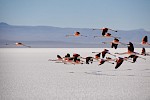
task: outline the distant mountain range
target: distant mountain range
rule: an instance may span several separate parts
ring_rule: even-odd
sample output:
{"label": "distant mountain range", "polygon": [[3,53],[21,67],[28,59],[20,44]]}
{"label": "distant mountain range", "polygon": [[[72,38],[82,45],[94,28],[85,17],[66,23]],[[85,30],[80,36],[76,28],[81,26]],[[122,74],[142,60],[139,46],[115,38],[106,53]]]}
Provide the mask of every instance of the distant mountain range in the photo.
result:
{"label": "distant mountain range", "polygon": [[[72,45],[79,45],[79,43],[81,47],[85,45],[87,46],[94,47],[98,46],[101,42],[107,41],[108,42],[113,40],[113,38],[94,38],[94,36],[98,36],[101,35],[101,31],[99,30],[92,30],[92,28],[64,28],[49,26],[22,26],[10,25],[6,23],[2,22],[0,24],[0,40],[1,44],[0,45],[2,45],[2,43],[9,42],[18,42],[23,41],[35,43],[36,42],[45,44],[46,43],[45,47],[49,47],[48,44],[54,44],[52,45],[55,47],[54,43],[55,44],[61,46],[66,43],[66,48],[68,43],[68,47],[70,47],[69,44]],[[143,36],[148,36],[149,39],[150,37],[150,31],[147,31],[143,29],[137,29],[135,30],[116,30],[119,32],[108,31],[114,36],[121,37],[120,41],[123,42],[127,43],[130,41],[136,43],[140,43]],[[69,34],[75,34],[73,33],[77,31],[78,31],[83,35],[89,36],[87,37],[64,37]],[[40,47],[40,44],[39,46],[36,47]],[[65,45],[63,46],[64,48],[65,46]],[[42,44],[41,45],[42,48]],[[93,46],[94,45],[96,46]]]}

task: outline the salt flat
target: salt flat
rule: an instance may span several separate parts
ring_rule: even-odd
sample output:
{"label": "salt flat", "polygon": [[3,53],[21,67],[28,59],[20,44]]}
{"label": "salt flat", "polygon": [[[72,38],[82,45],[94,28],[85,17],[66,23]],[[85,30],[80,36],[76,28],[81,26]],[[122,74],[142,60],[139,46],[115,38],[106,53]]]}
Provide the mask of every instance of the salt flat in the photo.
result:
{"label": "salt flat", "polygon": [[[1,48],[0,51],[0,100],[150,100],[150,56],[143,57],[147,59],[145,60],[139,58],[136,63],[123,62],[123,63],[118,69],[114,69],[115,65],[107,63],[103,64],[105,65],[98,66],[98,62],[94,62],[93,64],[85,65],[87,64],[79,65],[66,64],[60,63],[56,63],[48,61],[48,59],[55,59],[57,54],[63,56],[67,53],[73,54],[74,53],[79,53],[82,57],[91,56],[95,56],[90,52],[97,51],[102,51],[104,48]],[[128,49],[124,48],[119,48],[116,50],[111,48],[107,48],[113,53],[118,52],[124,52]],[[135,48],[135,51],[141,52],[141,48]],[[146,52],[150,52],[150,48],[146,48]]]}

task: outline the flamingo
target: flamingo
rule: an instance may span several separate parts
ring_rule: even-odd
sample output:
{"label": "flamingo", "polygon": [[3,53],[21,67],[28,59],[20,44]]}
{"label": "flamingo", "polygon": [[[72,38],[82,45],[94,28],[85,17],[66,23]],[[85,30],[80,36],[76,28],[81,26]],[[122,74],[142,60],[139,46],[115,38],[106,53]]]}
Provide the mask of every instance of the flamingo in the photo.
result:
{"label": "flamingo", "polygon": [[77,31],[78,32],[73,33],[75,34],[66,35],[66,37],[72,36],[79,37],[79,36],[88,37],[84,35],[79,34],[81,33]]}
{"label": "flamingo", "polygon": [[144,47],[143,47],[141,52],[141,56],[142,55],[146,56],[146,51]]}
{"label": "flamingo", "polygon": [[70,57],[70,54],[68,54],[64,57],[66,62],[66,63],[77,64],[83,64],[83,61],[79,59],[81,58],[80,55],[81,54],[74,53],[72,57]]}
{"label": "flamingo", "polygon": [[81,57],[81,58],[86,60],[86,64],[87,64],[91,63],[92,65],[93,61],[94,58],[90,56],[89,56],[85,58]]}
{"label": "flamingo", "polygon": [[109,28],[103,28],[101,29],[92,29],[95,30],[102,30],[102,36],[94,36],[94,38],[97,37],[108,37],[119,38],[121,37],[117,37],[113,36],[109,33],[108,32],[107,34],[108,30],[113,30],[111,31],[118,32]]}
{"label": "flamingo", "polygon": [[127,58],[133,58],[133,62],[131,63],[135,63],[137,59],[137,58],[141,58],[145,60],[147,59],[141,57],[134,54],[132,54]]}
{"label": "flamingo", "polygon": [[111,64],[115,64],[111,62],[108,62],[111,60],[109,59],[100,59],[99,64],[100,65],[104,64],[106,62],[110,63]]}
{"label": "flamingo", "polygon": [[149,56],[150,55],[149,51],[148,54],[143,46],[141,53],[141,55],[145,56]]}
{"label": "flamingo", "polygon": [[142,39],[142,40],[141,44],[144,45],[150,45],[148,42],[148,37],[146,36],[145,35]]}
{"label": "flamingo", "polygon": [[79,57],[74,57],[74,61],[73,64],[83,64],[83,61],[78,58]]}
{"label": "flamingo", "polygon": [[50,59],[47,61],[56,61],[56,63],[66,63],[64,59],[63,61],[63,58],[59,55],[57,55],[57,59]]}
{"label": "flamingo", "polygon": [[101,53],[102,54],[102,58],[104,58],[106,54],[111,54],[109,55],[116,56],[114,55],[109,52],[109,50],[105,49],[101,52],[91,52],[94,53]]}
{"label": "flamingo", "polygon": [[127,44],[128,48],[128,51],[123,53],[114,53],[117,54],[121,55],[126,54],[130,54],[128,55],[135,54],[140,54],[136,52],[134,52],[134,46],[132,42],[129,42],[129,44]]}
{"label": "flamingo", "polygon": [[62,57],[66,60],[68,60],[70,58],[70,54],[68,53],[64,56],[66,57]]}
{"label": "flamingo", "polygon": [[115,61],[116,63],[115,69],[116,69],[121,66],[121,65],[125,59],[126,58],[119,57],[115,59],[117,60]]}
{"label": "flamingo", "polygon": [[95,59],[97,60],[101,59],[100,58],[101,53],[99,53],[95,55]]}
{"label": "flamingo", "polygon": [[119,42],[119,39],[115,38],[114,39],[112,42],[101,42],[104,44],[110,43],[111,44],[111,48],[113,48],[117,49],[119,43],[120,44],[125,45],[125,43]]}
{"label": "flamingo", "polygon": [[16,42],[15,45],[18,46],[24,46],[30,48],[32,46],[28,46],[20,42]]}

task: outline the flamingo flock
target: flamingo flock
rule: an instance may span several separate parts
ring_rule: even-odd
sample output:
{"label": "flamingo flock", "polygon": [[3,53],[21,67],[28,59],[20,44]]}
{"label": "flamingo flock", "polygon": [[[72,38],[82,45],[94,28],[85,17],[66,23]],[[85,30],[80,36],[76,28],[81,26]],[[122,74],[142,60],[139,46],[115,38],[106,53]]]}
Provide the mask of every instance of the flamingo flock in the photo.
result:
{"label": "flamingo flock", "polygon": [[[113,38],[113,41],[107,42],[101,42],[104,44],[108,44],[112,45],[109,47],[116,49],[118,48],[118,45],[122,45],[127,47],[127,51],[125,52],[117,52],[113,54],[108,50],[106,49],[102,50],[104,51],[98,52],[90,52],[92,53],[96,53],[95,56],[91,57],[92,56],[83,57],[79,55],[81,54],[76,53],[71,56],[69,53],[62,57],[59,55],[58,54],[56,59],[50,59],[47,61],[52,61],[57,63],[72,64],[91,64],[95,62],[98,62],[98,65],[101,65],[105,63],[116,64],[115,67],[115,69],[119,68],[125,60],[126,61],[131,63],[135,63],[136,62],[138,58],[145,60],[146,60],[143,56],[150,56],[150,53],[146,51],[144,47],[142,48],[141,53],[135,52],[134,50],[134,46],[132,42],[126,43],[124,43],[119,40],[122,37],[118,37],[113,35],[109,32],[109,30],[112,31],[117,32],[119,31],[108,28],[102,28],[98,29],[92,29],[94,32],[94,30],[98,30],[102,31],[100,36],[94,36],[94,38],[98,37],[103,38]],[[78,31],[77,31],[73,33],[75,34],[68,34],[65,36],[66,38],[73,37],[89,37],[85,35],[83,35]],[[150,43],[148,43],[148,38],[149,37],[145,36],[141,39],[141,43],[137,43],[144,46],[150,46]],[[31,48],[31,46],[29,46],[21,42],[17,42],[16,41],[15,46],[21,46]],[[129,56],[121,57],[119,56],[125,54]],[[111,58],[108,56],[106,55],[110,55],[112,56]],[[9,45],[7,42],[5,45]]]}
{"label": "flamingo flock", "polygon": [[[83,57],[76,53],[71,56],[70,55],[69,53],[63,57],[62,57],[59,55],[57,55],[57,59],[50,59],[47,61],[55,61],[57,63],[72,64],[91,64],[95,62],[97,62],[99,66],[100,65],[101,65],[105,63],[106,61],[106,63],[115,64],[115,69],[116,69],[121,66],[121,64],[125,61],[132,63],[135,63],[137,59],[138,58],[142,58],[140,59],[147,60],[144,58],[140,56],[150,56],[150,54],[149,54],[145,52],[143,52],[143,49],[146,49],[144,48],[143,47],[141,53],[133,52],[132,52],[128,49],[130,52],[129,54],[128,52],[126,53],[130,55],[126,57],[120,57],[116,55],[118,55],[127,54],[125,53],[118,53],[112,54],[108,51],[110,50],[104,49],[103,51],[99,52],[90,52],[92,53],[96,53],[95,56],[91,57],[92,56]],[[107,55],[111,55],[113,58],[106,56]]]}
{"label": "flamingo flock", "polygon": [[[98,62],[98,65],[101,65],[105,63],[115,64],[115,69],[119,68],[123,63],[125,61],[129,62],[130,63],[134,63],[136,62],[138,58],[145,60],[146,60],[143,56],[150,56],[150,53],[146,51],[144,47],[142,48],[141,53],[135,52],[134,50],[134,46],[132,42],[127,43],[123,43],[118,40],[122,37],[113,36],[112,34],[108,33],[108,30],[115,31],[113,32],[118,32],[118,31],[108,28],[103,28],[99,29],[91,29],[94,30],[101,30],[102,32],[100,36],[94,36],[94,38],[99,37],[110,38],[114,38],[114,40],[110,42],[101,42],[104,44],[110,44],[111,46],[111,48],[117,49],[118,47],[118,45],[123,45],[127,47],[127,52],[119,53],[117,52],[113,54],[107,49],[102,50],[104,51],[98,52],[92,52],[90,53],[95,53],[95,56],[92,57],[92,56],[83,57],[79,54],[76,53],[71,56],[70,55],[69,53],[63,57],[62,57],[59,55],[58,54],[56,59],[50,59],[47,61],[53,61],[57,63],[72,64],[91,64],[97,62]],[[144,46],[150,46],[150,43],[148,43],[148,38],[149,37],[145,36],[140,40],[142,40],[140,44]],[[72,36],[77,37],[81,36],[84,37],[88,37],[83,35],[78,31],[73,34],[66,35],[66,37],[68,37]],[[129,56],[121,57],[118,55],[124,55],[125,54]],[[111,57],[110,57],[106,55],[111,55]]]}

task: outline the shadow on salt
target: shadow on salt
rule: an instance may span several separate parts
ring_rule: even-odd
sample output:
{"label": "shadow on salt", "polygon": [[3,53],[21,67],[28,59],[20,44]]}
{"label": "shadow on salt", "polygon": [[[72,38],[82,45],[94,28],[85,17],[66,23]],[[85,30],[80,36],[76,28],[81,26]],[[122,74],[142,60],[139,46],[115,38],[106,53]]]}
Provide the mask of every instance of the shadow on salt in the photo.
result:
{"label": "shadow on salt", "polygon": [[[110,74],[102,73],[102,71],[96,71],[94,72],[83,72],[86,74],[96,75],[103,76],[114,76],[119,77],[117,76],[122,76],[135,77],[150,77],[150,75],[145,76],[147,75],[140,75],[142,76],[138,75],[130,74],[124,75],[120,75]],[[129,70],[130,70],[130,69],[129,68]]]}

